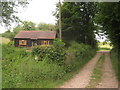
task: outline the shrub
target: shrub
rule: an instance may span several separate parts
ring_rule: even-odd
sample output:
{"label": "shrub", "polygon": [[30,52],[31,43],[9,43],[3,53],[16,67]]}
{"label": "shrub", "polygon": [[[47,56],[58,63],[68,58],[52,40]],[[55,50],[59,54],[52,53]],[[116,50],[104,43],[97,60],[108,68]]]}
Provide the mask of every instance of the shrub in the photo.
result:
{"label": "shrub", "polygon": [[84,43],[79,44],[75,42],[72,42],[70,47],[68,48],[67,53],[70,53],[68,55],[69,59],[70,57],[75,60],[71,60],[67,59],[70,60],[67,62],[70,62],[69,65],[66,66],[66,72],[71,72],[75,70],[78,70],[80,68],[86,63],[95,55],[96,51],[96,49],[94,49],[87,45],[83,44]]}
{"label": "shrub", "polygon": [[58,39],[55,39],[53,43],[54,46],[57,47],[64,47],[65,45],[64,41],[63,43],[62,40]]}
{"label": "shrub", "polygon": [[34,56],[37,55],[39,59],[39,61],[41,61],[45,59],[45,58],[49,59],[49,62],[52,62],[50,61],[58,63],[59,65],[63,65],[65,61],[66,56],[66,52],[65,52],[64,48],[60,47],[50,46],[37,46],[33,47],[33,48],[32,52]]}
{"label": "shrub", "polygon": [[[20,48],[17,48],[12,46],[8,47],[8,45],[3,45],[3,59],[4,59],[2,64],[4,65],[2,66],[3,74],[2,72],[3,78],[3,88],[13,88],[17,87],[15,88],[24,87],[33,87],[31,86],[34,82],[34,85],[38,84],[40,85],[36,87],[44,87],[44,85],[42,85],[43,82],[48,80],[50,83],[50,81],[54,81],[62,79],[65,74],[64,70],[64,66],[60,66],[55,63],[47,63],[49,62],[49,58],[43,58],[43,60],[37,63],[34,61],[34,57],[28,52],[27,53],[24,49]],[[50,47],[49,48],[49,49],[53,49],[54,47],[52,46]],[[47,48],[49,47],[45,47],[43,48]]]}

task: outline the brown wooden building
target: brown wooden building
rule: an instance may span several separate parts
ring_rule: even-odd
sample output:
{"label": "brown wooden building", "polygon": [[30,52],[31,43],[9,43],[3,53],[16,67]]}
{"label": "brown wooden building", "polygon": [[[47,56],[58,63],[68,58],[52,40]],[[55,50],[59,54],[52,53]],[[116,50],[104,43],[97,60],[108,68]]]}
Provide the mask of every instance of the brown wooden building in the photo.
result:
{"label": "brown wooden building", "polygon": [[52,45],[53,43],[53,41],[56,37],[56,32],[54,31],[20,31],[14,38],[14,45],[17,47],[25,47],[23,46],[27,47],[31,47],[37,45]]}

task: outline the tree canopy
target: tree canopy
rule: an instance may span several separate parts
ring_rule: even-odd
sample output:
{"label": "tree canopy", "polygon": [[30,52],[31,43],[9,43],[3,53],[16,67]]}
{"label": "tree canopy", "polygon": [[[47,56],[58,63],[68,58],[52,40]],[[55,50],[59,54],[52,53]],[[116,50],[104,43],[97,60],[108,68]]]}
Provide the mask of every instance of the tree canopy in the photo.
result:
{"label": "tree canopy", "polygon": [[103,2],[105,3],[99,3],[98,6],[99,6],[99,10],[95,18],[95,22],[100,25],[102,26],[102,30],[108,37],[106,38],[109,38],[111,42],[114,46],[115,47],[116,47],[120,46],[120,2],[111,2],[107,3]]}
{"label": "tree canopy", "polygon": [[37,27],[39,31],[40,30],[55,30],[55,28],[53,24],[40,23],[39,23]]}
{"label": "tree canopy", "polygon": [[14,14],[19,12],[17,8],[20,7],[24,7],[22,8],[26,7],[27,4],[29,4],[27,0],[25,1],[27,2],[20,2],[16,0],[17,1],[11,2],[0,2],[1,6],[0,8],[2,8],[2,14],[1,18],[2,16],[2,22],[1,20],[0,24],[7,26],[10,26],[11,24],[11,23],[20,21],[19,18]]}
{"label": "tree canopy", "polygon": [[[85,2],[64,2],[62,6],[61,7],[61,12],[62,24],[62,28],[63,40],[69,42],[73,40],[74,40],[79,43],[85,43],[90,45],[95,46],[95,37],[94,32],[96,27],[95,27],[93,19],[97,11],[96,4],[97,3]],[[56,12],[56,16],[58,19],[58,15]]]}

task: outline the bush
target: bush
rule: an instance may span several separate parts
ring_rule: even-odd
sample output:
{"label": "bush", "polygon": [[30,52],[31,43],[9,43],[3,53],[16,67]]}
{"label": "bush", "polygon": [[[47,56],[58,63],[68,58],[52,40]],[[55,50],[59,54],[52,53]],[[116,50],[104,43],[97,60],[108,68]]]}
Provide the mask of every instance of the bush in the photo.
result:
{"label": "bush", "polygon": [[75,42],[72,42],[70,47],[69,47],[67,51],[69,59],[71,56],[71,59],[75,59],[73,60],[67,59],[69,63],[70,64],[66,66],[66,72],[71,72],[77,70],[83,66],[85,64],[95,55],[96,51],[96,49],[94,49],[87,45],[83,44],[84,43],[79,44]]}
{"label": "bush", "polygon": [[[40,85],[35,87],[44,87],[44,83],[47,84],[46,80],[47,81],[50,83],[52,81],[54,81],[62,79],[65,74],[64,70],[64,66],[61,66],[55,63],[47,63],[49,62],[49,58],[43,58],[43,60],[37,63],[34,61],[34,57],[32,56],[31,52],[26,52],[24,49],[12,46],[10,43],[6,45],[3,45],[3,58],[2,66],[3,74],[2,72],[3,78],[3,82],[2,80],[3,86],[3,88],[13,88],[26,87],[30,88],[35,86],[30,86],[33,85],[39,84],[37,85]],[[51,47],[44,47],[41,49],[45,48],[46,51],[46,48],[47,48],[49,53],[50,53],[49,50],[56,48],[52,46],[49,46]]]}
{"label": "bush", "polygon": [[58,39],[55,39],[53,43],[54,46],[57,47],[64,47],[65,45],[64,41],[63,43],[62,40]]}
{"label": "bush", "polygon": [[54,44],[50,46],[37,46],[33,47],[33,48],[32,52],[34,56],[38,56],[39,61],[41,61],[45,59],[45,58],[49,59],[49,62],[52,62],[50,61],[58,63],[60,65],[64,65],[66,57],[66,53],[64,47],[65,43],[58,39],[55,39],[54,42]]}

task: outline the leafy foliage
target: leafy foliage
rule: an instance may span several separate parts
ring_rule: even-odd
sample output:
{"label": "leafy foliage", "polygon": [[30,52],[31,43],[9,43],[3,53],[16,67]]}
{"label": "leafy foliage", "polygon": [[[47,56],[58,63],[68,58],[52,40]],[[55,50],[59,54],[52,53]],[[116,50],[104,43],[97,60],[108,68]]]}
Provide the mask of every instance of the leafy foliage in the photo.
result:
{"label": "leafy foliage", "polygon": [[[61,11],[62,27],[63,41],[68,42],[69,44],[69,42],[74,40],[79,43],[83,43],[88,44],[92,46],[95,46],[96,44],[94,32],[96,28],[94,25],[94,23],[93,19],[97,10],[96,9],[96,3],[85,2],[80,3],[76,2],[64,2],[62,6],[61,7]],[[57,9],[55,13],[56,18],[58,19],[58,13],[57,13],[59,9],[58,10],[58,6]]]}
{"label": "leafy foliage", "polygon": [[118,50],[115,48],[113,48],[110,53],[110,56],[112,61],[113,69],[114,69],[116,73],[116,77],[117,75],[119,82],[120,80],[120,66],[119,68],[120,63],[118,57],[119,57]]}
{"label": "leafy foliage", "polygon": [[0,3],[2,6],[2,22],[1,20],[0,24],[2,24],[6,26],[10,26],[11,24],[11,23],[20,21],[19,18],[14,14],[17,13],[18,13],[17,8],[20,7],[26,7],[27,4],[29,4],[27,0],[25,1],[27,2],[21,2],[17,1],[11,2],[0,2]]}
{"label": "leafy foliage", "polygon": [[40,23],[39,23],[37,27],[39,31],[40,30],[55,30],[54,25],[52,24]]}
{"label": "leafy foliage", "polygon": [[2,68],[3,72],[3,87],[13,88],[14,87],[29,87],[29,84],[33,84],[33,82],[41,85],[38,86],[38,85],[35,87],[44,87],[44,84],[42,86],[41,81],[45,84],[44,80],[50,80],[49,83],[52,80],[58,80],[62,78],[64,73],[63,71],[63,67],[61,65],[61,67],[54,63],[49,64],[47,59],[37,63],[34,61],[34,57],[32,56],[30,52],[26,52],[25,49],[19,48],[15,48],[12,43],[11,41],[8,45],[3,45],[3,64]]}
{"label": "leafy foliage", "polygon": [[33,53],[33,55],[37,55],[39,59],[40,60],[44,60],[46,58],[50,61],[56,62],[60,65],[63,65],[65,63],[66,53],[64,48],[62,47],[64,47],[64,43],[58,40],[57,42],[55,39],[54,44],[56,46],[39,46],[33,47],[33,51],[32,49]]}
{"label": "leafy foliage", "polygon": [[78,70],[76,69],[80,68],[85,64],[95,55],[96,51],[97,50],[92,48],[88,45],[83,44],[79,44],[75,42],[71,42],[71,46],[68,48],[67,52],[69,59],[68,57],[67,63],[68,61],[68,66],[66,67],[66,71],[69,72],[73,71],[74,70]]}
{"label": "leafy foliage", "polygon": [[22,30],[35,30],[36,28],[35,27],[35,23],[34,23],[30,21],[26,21],[22,22],[23,24],[22,28],[24,29]]}
{"label": "leafy foliage", "polygon": [[57,47],[61,47],[61,48],[65,46],[65,43],[61,41],[63,40],[61,40],[56,38],[53,43],[54,43],[54,46]]}
{"label": "leafy foliage", "polygon": [[[99,5],[99,11],[95,18],[95,20],[98,25],[102,26],[102,30],[107,36],[107,38],[109,38],[111,42],[112,43],[114,48],[115,48],[116,52],[117,53],[113,52],[111,55],[113,56],[111,56],[114,61],[113,60],[113,65],[116,71],[117,69],[116,67],[118,66],[119,62],[116,61],[119,60],[120,60],[120,55],[119,57],[120,53],[120,2],[110,2],[108,3],[101,3],[97,4]],[[117,72],[118,77],[120,78],[120,74]],[[116,55],[116,56],[113,55],[117,54]],[[114,58],[115,57],[117,58]]]}
{"label": "leafy foliage", "polygon": [[[62,49],[63,47],[48,46],[46,47],[43,46],[42,48],[38,49],[39,51],[40,49],[42,50],[42,54],[46,57],[42,58],[42,61],[37,62],[36,64],[35,59],[35,58],[31,52],[26,52],[26,49],[24,48],[13,47],[13,42],[11,42],[8,44],[2,45],[2,66],[2,82],[3,88],[41,88],[48,88],[53,87],[53,88],[57,86],[74,75],[74,73],[86,63],[90,60],[94,53],[90,54],[86,54],[89,56],[87,58],[85,55],[81,55],[82,57],[77,56],[76,58],[76,55],[74,60],[73,58],[73,62],[68,63],[70,64],[65,63],[65,65],[58,61],[57,60],[58,58],[61,62],[62,61],[64,57],[64,61],[66,61],[63,54],[64,52],[65,54],[66,50],[62,51],[64,49]],[[68,53],[77,52],[73,54],[79,53],[80,47],[79,50],[78,51],[77,46],[81,46],[83,49],[84,47],[84,45],[80,45],[78,44],[77,43],[76,48],[74,44],[73,45],[67,52]],[[87,48],[81,52],[83,52],[83,54],[85,50],[90,51],[85,53],[89,53],[94,50],[92,50],[89,48],[88,47],[90,46],[85,46]],[[36,52],[36,54],[34,52],[35,56],[39,52]],[[47,50],[49,53],[46,52],[46,51],[43,50]],[[49,55],[47,54],[51,54],[50,58]],[[43,53],[44,51],[46,54]],[[52,59],[52,61],[49,60]],[[36,51],[37,51],[37,49],[35,50]],[[61,47],[61,51],[60,49]],[[52,57],[53,55],[53,59]],[[70,55],[69,57],[71,57]],[[87,50],[88,49],[90,50]]]}
{"label": "leafy foliage", "polygon": [[96,23],[102,26],[102,28],[103,26],[102,31],[108,36],[107,39],[108,37],[114,46],[115,47],[119,47],[120,49],[119,45],[120,47],[120,42],[119,44],[120,38],[120,12],[119,14],[120,8],[120,2],[116,2],[112,3],[114,2],[111,2],[107,3],[101,3],[97,4],[99,5],[99,11],[95,18]]}

